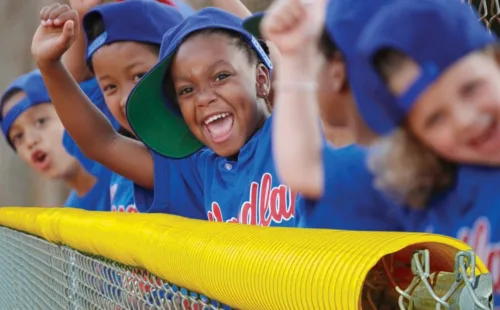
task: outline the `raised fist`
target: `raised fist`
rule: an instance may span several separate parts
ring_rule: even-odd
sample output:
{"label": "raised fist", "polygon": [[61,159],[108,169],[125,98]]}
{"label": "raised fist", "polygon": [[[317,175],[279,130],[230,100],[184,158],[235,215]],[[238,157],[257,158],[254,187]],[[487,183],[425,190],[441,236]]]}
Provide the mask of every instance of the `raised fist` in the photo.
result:
{"label": "raised fist", "polygon": [[62,56],[69,48],[75,40],[79,29],[79,16],[76,10],[71,9],[68,5],[55,4],[42,8],[40,15],[40,24],[34,36],[32,43],[32,53],[38,65],[59,60]]}
{"label": "raised fist", "polygon": [[283,55],[299,53],[308,48],[317,48],[317,43],[323,30],[326,11],[326,0],[279,0],[274,2],[266,14],[261,25],[261,31],[266,39],[274,43],[279,50]]}

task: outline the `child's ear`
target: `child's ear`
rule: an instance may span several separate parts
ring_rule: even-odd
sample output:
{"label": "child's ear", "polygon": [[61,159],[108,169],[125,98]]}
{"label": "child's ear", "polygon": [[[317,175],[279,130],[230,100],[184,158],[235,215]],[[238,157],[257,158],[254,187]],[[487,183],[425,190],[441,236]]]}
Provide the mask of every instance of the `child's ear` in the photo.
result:
{"label": "child's ear", "polygon": [[271,87],[270,74],[269,70],[267,68],[264,64],[260,63],[257,65],[256,76],[256,87],[257,95],[260,97],[265,98],[269,95]]}
{"label": "child's ear", "polygon": [[334,92],[340,92],[345,90],[348,85],[347,81],[346,68],[345,63],[341,57],[340,53],[336,53],[330,61],[328,68],[328,79],[331,83]]}

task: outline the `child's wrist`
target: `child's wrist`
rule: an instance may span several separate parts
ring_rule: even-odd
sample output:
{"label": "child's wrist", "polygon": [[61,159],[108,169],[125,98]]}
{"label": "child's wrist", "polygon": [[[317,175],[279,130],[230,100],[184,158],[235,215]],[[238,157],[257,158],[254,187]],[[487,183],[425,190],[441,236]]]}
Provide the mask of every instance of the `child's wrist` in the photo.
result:
{"label": "child's wrist", "polygon": [[294,80],[294,79],[311,81],[311,79],[315,81],[318,75],[319,70],[318,65],[317,58],[312,57],[308,59],[291,57],[282,57],[279,63],[278,72],[277,76],[285,78],[288,80]]}
{"label": "child's wrist", "polygon": [[62,61],[61,58],[57,58],[59,59],[49,60],[37,60],[36,62],[37,68],[41,71],[45,71],[54,69],[59,67],[62,65]]}

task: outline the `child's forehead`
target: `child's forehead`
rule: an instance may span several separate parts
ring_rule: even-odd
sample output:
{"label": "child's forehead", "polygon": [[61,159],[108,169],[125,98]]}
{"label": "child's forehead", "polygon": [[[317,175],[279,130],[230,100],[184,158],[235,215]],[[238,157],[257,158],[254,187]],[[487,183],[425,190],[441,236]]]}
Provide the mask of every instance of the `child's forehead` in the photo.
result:
{"label": "child's forehead", "polygon": [[92,58],[92,64],[94,65],[102,63],[105,64],[111,61],[115,63],[121,63],[125,67],[127,62],[133,61],[136,59],[151,56],[158,58],[159,54],[159,47],[155,47],[155,45],[138,42],[130,41],[122,41],[118,42],[114,42],[103,46],[95,52]]}
{"label": "child's forehead", "polygon": [[14,122],[13,124],[17,124],[19,120],[26,119],[30,119],[38,116],[41,114],[48,114],[48,113],[52,114],[52,113],[56,114],[54,106],[49,102],[45,102],[30,107],[22,112],[19,116]]}
{"label": "child's forehead", "polygon": [[236,40],[230,34],[222,32],[210,32],[208,33],[198,33],[189,37],[180,45],[175,54],[175,60],[195,57],[196,58],[207,58],[202,56],[210,54],[219,56],[218,59],[223,58],[228,58],[241,52],[241,50],[236,48],[236,45],[233,40]]}

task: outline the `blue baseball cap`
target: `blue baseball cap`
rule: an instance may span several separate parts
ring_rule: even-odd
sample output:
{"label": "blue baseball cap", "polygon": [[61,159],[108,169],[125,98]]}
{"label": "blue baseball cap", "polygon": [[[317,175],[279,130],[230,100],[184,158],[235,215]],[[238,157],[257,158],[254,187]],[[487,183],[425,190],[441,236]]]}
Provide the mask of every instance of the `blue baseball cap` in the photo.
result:
{"label": "blue baseball cap", "polygon": [[168,96],[164,89],[165,77],[170,68],[172,59],[182,42],[193,33],[206,29],[222,29],[238,34],[255,50],[259,58],[268,69],[272,70],[271,61],[255,37],[254,37],[243,28],[241,19],[225,11],[215,8],[205,8],[185,19],[182,23],[168,31],[163,38],[160,53],[160,61],[147,75],[140,80],[129,96],[127,104],[127,115],[129,123],[138,138],[151,149],[164,156],[174,158],[182,158],[190,155],[202,148],[203,144],[191,133],[181,114],[179,107],[174,99],[175,95]]}
{"label": "blue baseball cap", "polygon": [[50,97],[46,88],[39,70],[35,70],[23,75],[15,80],[5,91],[0,100],[0,110],[3,109],[3,106],[7,98],[14,92],[23,92],[27,95],[17,103],[4,115],[0,115],[0,125],[3,133],[11,147],[14,148],[8,134],[10,129],[17,118],[28,109],[36,105],[43,103],[50,103],[51,101]]}
{"label": "blue baseball cap", "polygon": [[[479,16],[467,5],[455,0],[418,0],[405,0],[396,2],[380,11],[377,16],[372,19],[359,39],[357,51],[360,57],[360,69],[364,72],[363,91],[373,97],[373,103],[360,102],[360,109],[367,123],[371,125],[374,130],[393,129],[400,125],[419,96],[444,72],[453,64],[470,53],[484,48],[496,42],[496,38],[479,22]],[[391,94],[373,65],[373,60],[376,53],[385,48],[390,48],[402,52],[420,65],[421,74],[405,93],[397,97]],[[389,120],[376,119],[375,116],[382,113],[390,116]]]}
{"label": "blue baseball cap", "polygon": [[356,102],[359,112],[364,120],[371,129],[378,133],[386,133],[391,128],[382,126],[391,118],[383,111],[366,111],[360,107],[376,105],[371,97],[364,91],[365,73],[359,65],[360,62],[356,53],[356,46],[359,38],[371,19],[381,10],[388,5],[401,1],[408,2],[404,0],[333,0],[328,3],[325,24],[326,30],[330,37],[342,53],[346,62],[348,79],[351,90]]}
{"label": "blue baseball cap", "polygon": [[[164,33],[181,22],[184,18],[182,14],[174,7],[156,1],[146,0],[128,0],[126,1],[102,4],[95,7],[86,14],[83,19],[83,27],[86,35],[87,45],[86,62],[90,63],[92,56],[100,47],[114,42],[123,41],[131,41],[159,45],[161,44]],[[104,32],[100,34],[89,43],[89,37],[93,22],[97,17],[101,18],[104,24]]]}

